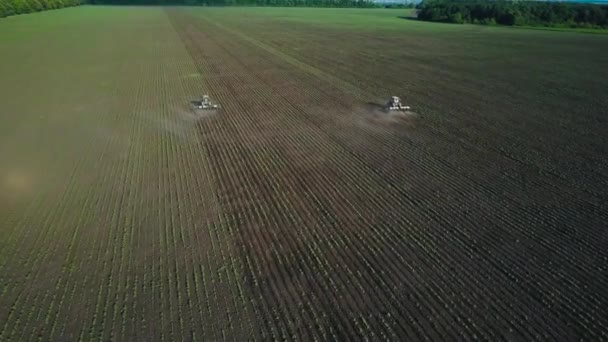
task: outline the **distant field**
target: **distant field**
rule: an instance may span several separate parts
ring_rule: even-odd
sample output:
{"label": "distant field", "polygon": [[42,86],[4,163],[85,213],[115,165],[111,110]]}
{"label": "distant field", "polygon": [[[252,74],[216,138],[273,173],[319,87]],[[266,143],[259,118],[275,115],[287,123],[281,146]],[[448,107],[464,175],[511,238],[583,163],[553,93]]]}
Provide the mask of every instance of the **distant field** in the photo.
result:
{"label": "distant field", "polygon": [[[418,22],[401,18],[407,11],[377,9],[84,7],[0,19],[0,341],[51,340],[189,341],[244,340],[412,340],[608,340],[608,120],[607,35]],[[203,117],[191,112],[188,101],[208,93],[223,106],[221,111]],[[391,95],[399,95],[416,113],[407,116],[385,115],[376,108]]]}

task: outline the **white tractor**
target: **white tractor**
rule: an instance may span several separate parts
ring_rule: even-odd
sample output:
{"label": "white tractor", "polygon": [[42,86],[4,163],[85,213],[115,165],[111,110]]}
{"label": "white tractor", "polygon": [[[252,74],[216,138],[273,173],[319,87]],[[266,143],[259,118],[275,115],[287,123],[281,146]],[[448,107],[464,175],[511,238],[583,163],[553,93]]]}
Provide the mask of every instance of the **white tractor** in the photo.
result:
{"label": "white tractor", "polygon": [[210,97],[207,95],[203,95],[201,99],[199,100],[191,101],[192,106],[196,109],[208,110],[219,109],[219,105],[212,102]]}
{"label": "white tractor", "polygon": [[403,105],[401,102],[400,98],[396,96],[392,96],[390,100],[388,101],[387,106],[387,110],[392,111],[408,111],[412,108],[409,106]]}

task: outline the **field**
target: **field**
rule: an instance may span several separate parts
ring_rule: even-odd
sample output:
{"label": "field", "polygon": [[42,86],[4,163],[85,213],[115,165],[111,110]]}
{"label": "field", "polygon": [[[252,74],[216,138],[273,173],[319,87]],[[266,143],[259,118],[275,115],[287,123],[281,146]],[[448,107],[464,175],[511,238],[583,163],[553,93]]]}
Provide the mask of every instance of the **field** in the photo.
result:
{"label": "field", "polygon": [[[61,340],[173,341],[254,340],[558,340],[608,341],[608,95],[608,35],[415,22],[404,11],[351,9],[82,7],[0,19],[0,341]],[[414,108],[414,115],[388,117],[373,108],[394,93]],[[223,106],[219,112],[203,116],[191,112],[188,101],[208,93]]]}

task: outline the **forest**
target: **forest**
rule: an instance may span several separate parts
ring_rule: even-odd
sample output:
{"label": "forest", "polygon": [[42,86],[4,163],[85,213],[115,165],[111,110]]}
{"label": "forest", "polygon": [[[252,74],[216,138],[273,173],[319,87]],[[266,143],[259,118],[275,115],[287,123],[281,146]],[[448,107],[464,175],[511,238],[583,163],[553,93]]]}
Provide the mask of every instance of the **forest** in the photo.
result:
{"label": "forest", "polygon": [[129,5],[181,5],[204,6],[270,6],[293,7],[377,7],[373,2],[365,0],[91,0],[87,3],[96,4]]}
{"label": "forest", "polygon": [[418,6],[418,19],[427,21],[457,23],[492,24],[515,26],[539,26],[585,28],[608,28],[608,5],[602,5],[559,2],[521,1],[511,1],[501,0],[497,1],[467,0],[423,0]]}
{"label": "forest", "polygon": [[218,6],[271,6],[294,7],[376,7],[380,6],[368,0],[81,0],[0,0],[0,18],[20,14],[32,13],[47,10],[80,5],[81,3],[92,4],[127,5],[169,5]]}
{"label": "forest", "polygon": [[0,18],[19,14],[23,14],[67,7],[81,5],[81,0],[0,0]]}

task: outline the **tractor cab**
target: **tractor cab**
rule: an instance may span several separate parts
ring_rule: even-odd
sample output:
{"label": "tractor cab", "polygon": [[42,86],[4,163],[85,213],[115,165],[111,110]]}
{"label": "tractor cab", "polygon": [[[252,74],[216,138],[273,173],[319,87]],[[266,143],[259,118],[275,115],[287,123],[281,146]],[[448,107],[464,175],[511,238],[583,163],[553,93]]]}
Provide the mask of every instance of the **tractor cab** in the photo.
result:
{"label": "tractor cab", "polygon": [[200,109],[204,110],[209,109],[218,109],[219,105],[212,102],[211,98],[207,95],[203,95],[201,99],[197,100],[191,101],[192,106],[196,109]]}

